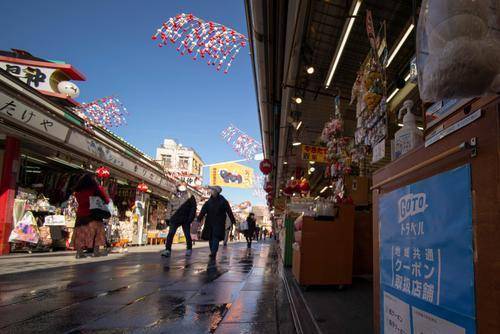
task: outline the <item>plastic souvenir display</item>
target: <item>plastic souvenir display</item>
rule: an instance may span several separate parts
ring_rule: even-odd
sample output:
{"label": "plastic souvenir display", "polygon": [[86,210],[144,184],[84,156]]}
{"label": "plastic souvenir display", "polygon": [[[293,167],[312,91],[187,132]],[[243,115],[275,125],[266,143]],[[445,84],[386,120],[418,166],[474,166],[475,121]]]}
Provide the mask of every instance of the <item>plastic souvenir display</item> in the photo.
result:
{"label": "plastic souvenir display", "polygon": [[500,56],[499,19],[499,6],[497,1],[485,0],[470,1],[466,0],[424,0],[421,7],[417,35],[417,59],[420,96],[426,102],[433,102],[449,98],[465,98],[477,96],[491,92],[495,93],[500,91],[500,67],[498,61]]}
{"label": "plastic souvenir display", "polygon": [[182,13],[167,20],[162,25],[152,37],[153,40],[159,40],[158,47],[170,44],[176,45],[176,50],[182,55],[187,55],[191,56],[193,60],[204,59],[209,66],[215,66],[217,72],[224,68],[224,73],[228,73],[231,66],[241,48],[246,46],[247,42],[247,38],[242,34],[221,24],[211,21],[207,22],[191,14]]}

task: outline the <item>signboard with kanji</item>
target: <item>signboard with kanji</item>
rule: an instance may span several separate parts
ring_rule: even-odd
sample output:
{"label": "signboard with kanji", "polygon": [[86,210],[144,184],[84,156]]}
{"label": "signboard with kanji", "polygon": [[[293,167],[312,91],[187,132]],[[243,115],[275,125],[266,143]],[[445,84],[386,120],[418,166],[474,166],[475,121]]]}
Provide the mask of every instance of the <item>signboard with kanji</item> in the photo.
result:
{"label": "signboard with kanji", "polygon": [[302,151],[301,156],[303,160],[314,161],[320,163],[326,163],[327,161],[327,148],[318,146],[302,145]]}
{"label": "signboard with kanji", "polygon": [[472,214],[470,165],[465,165],[456,169],[442,173],[410,185],[403,187],[381,196],[379,203],[380,267],[381,293],[381,333],[389,334],[396,333],[400,334],[441,333],[453,334],[464,333],[475,333],[475,313],[474,278],[472,232]]}

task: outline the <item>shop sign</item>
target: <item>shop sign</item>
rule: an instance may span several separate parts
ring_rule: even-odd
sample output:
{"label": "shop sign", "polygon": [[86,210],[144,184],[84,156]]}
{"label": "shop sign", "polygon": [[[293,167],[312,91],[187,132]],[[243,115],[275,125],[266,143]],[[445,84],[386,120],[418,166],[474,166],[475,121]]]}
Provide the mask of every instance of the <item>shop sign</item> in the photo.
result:
{"label": "shop sign", "polygon": [[56,138],[61,141],[65,141],[69,128],[45,114],[30,107],[7,95],[0,91],[0,116],[5,117],[16,122],[49,136]]}
{"label": "shop sign", "polygon": [[326,163],[327,161],[327,148],[325,147],[314,146],[306,145],[302,145],[302,159],[305,160],[310,161],[314,161],[320,163]]}
{"label": "shop sign", "polygon": [[441,131],[436,133],[430,137],[425,141],[425,147],[427,147],[442,139],[452,133],[468,125],[481,117],[482,112],[481,108],[475,112],[471,114],[450,126],[445,128]]}
{"label": "shop sign", "polygon": [[372,156],[372,163],[375,163],[379,161],[385,157],[385,152],[386,142],[384,138],[383,140],[374,146]]}
{"label": "shop sign", "polygon": [[52,75],[57,76],[58,69],[48,68],[30,65],[26,65],[10,63],[0,61],[0,68],[4,70],[13,76],[19,79],[31,87],[41,91],[45,91],[59,93],[58,91],[52,88],[50,84]]}
{"label": "shop sign", "polygon": [[251,188],[253,183],[254,174],[253,169],[240,164],[234,163],[228,163],[224,164],[220,164],[214,165],[210,167],[210,185],[215,186],[227,187],[242,188]]}
{"label": "shop sign", "polygon": [[450,114],[457,110],[457,107],[463,105],[471,99],[449,99],[447,100],[443,100],[435,103],[430,107],[426,110],[425,114],[426,120],[426,127],[429,128],[437,123],[442,120]]}
{"label": "shop sign", "polygon": [[106,146],[97,141],[91,137],[85,136],[76,131],[72,131],[71,135],[68,142],[70,144],[89,153],[104,162],[106,162],[119,167],[125,168],[128,160],[123,157]]}
{"label": "shop sign", "polygon": [[382,196],[379,201],[380,271],[381,311],[381,333],[446,333],[450,334],[467,333],[475,333],[475,312],[474,279],[472,232],[472,214],[470,164],[460,167],[398,189]]}

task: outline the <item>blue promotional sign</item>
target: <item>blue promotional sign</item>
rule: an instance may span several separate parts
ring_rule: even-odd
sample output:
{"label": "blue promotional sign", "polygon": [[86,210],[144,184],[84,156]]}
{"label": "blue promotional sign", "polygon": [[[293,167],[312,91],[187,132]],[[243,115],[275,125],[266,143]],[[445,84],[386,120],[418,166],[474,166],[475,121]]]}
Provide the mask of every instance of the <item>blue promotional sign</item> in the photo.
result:
{"label": "blue promotional sign", "polygon": [[432,334],[436,333],[457,334],[471,334],[476,332],[472,235],[472,214],[470,165],[465,165],[456,169],[442,173],[410,185],[395,190],[380,197],[379,204],[379,218],[381,298],[381,334]]}

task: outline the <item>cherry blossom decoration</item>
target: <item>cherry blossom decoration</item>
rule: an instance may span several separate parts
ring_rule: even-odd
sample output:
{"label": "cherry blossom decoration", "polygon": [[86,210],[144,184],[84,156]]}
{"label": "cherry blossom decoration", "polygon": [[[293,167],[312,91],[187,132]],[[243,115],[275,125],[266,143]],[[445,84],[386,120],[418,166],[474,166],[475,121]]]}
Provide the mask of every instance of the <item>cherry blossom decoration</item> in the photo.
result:
{"label": "cherry blossom decoration", "polygon": [[176,49],[182,55],[190,55],[194,61],[200,58],[206,60],[208,65],[216,66],[217,72],[224,68],[224,73],[227,73],[237,55],[242,47],[245,47],[247,43],[247,38],[242,34],[221,24],[217,23],[211,21],[207,22],[191,14],[182,13],[167,20],[162,25],[152,37],[153,40],[159,40],[158,46],[161,47],[170,43],[177,46]]}
{"label": "cherry blossom decoration", "polygon": [[101,98],[88,103],[84,103],[76,110],[77,114],[83,118],[88,124],[86,125],[97,125],[105,128],[116,127],[127,123],[124,115],[128,115],[127,110],[116,96],[109,96],[107,97]]}
{"label": "cherry blossom decoration", "polygon": [[239,155],[247,159],[252,160],[254,159],[256,155],[262,152],[262,147],[261,143],[246,134],[232,124],[222,131],[221,135],[226,142],[231,145],[234,151]]}

